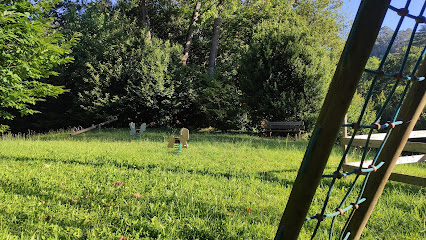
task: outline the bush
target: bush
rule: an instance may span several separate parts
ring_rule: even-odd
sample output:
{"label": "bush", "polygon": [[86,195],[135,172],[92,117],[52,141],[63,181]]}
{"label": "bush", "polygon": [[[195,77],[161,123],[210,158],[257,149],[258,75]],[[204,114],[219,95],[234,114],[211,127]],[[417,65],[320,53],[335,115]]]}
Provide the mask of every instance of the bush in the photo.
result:
{"label": "bush", "polygon": [[[120,6],[124,9],[112,9],[97,1],[88,5],[83,13],[77,14],[71,8],[63,18],[68,19],[63,31],[76,32],[81,32],[83,36],[79,45],[74,48],[76,62],[62,71],[69,73],[72,80],[67,87],[72,87],[73,101],[80,108],[73,111],[84,111],[84,122],[100,121],[111,115],[119,115],[120,125],[127,125],[129,121],[155,123],[164,127],[173,124],[180,109],[185,109],[189,103],[187,95],[191,92],[186,88],[192,86],[183,78],[179,78],[180,73],[178,69],[182,50],[180,45],[174,44],[155,37],[149,38],[145,30],[135,18],[127,16],[125,12],[126,6]],[[71,72],[70,68],[76,70]],[[81,117],[78,121],[82,121]]]}
{"label": "bush", "polygon": [[262,120],[277,121],[305,121],[308,127],[314,123],[328,86],[334,66],[331,62],[327,49],[319,45],[314,37],[310,36],[308,28],[301,22],[291,22],[287,21],[277,22],[266,21],[257,25],[251,42],[247,50],[242,57],[242,61],[239,71],[240,78],[239,82],[243,95],[243,101],[247,105],[253,127],[259,124]]}

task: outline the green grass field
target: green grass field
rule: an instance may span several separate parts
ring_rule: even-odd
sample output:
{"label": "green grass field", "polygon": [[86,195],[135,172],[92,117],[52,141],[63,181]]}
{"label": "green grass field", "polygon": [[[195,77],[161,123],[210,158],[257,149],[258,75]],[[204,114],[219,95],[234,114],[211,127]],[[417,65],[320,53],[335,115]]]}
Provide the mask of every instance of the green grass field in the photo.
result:
{"label": "green grass field", "polygon": [[[172,153],[173,149],[166,148],[167,139],[171,132],[150,129],[139,140],[129,136],[129,130],[106,130],[101,133],[94,131],[71,137],[66,133],[56,133],[34,136],[28,139],[18,138],[4,138],[0,143],[0,239],[203,239],[273,239],[307,145],[306,141],[291,141],[287,139],[272,139],[243,135],[200,133],[191,134],[188,149],[183,149],[180,155]],[[364,232],[362,239],[426,239],[426,189],[401,183],[389,182]],[[338,181],[328,212],[333,211],[353,177]],[[318,212],[326,193],[328,180],[323,180],[309,214],[313,215]],[[405,173],[426,176],[425,164],[401,168]],[[336,146],[326,170],[331,174],[340,158],[341,150]],[[314,223],[306,223],[299,239],[308,239]],[[325,220],[316,239],[326,239],[327,230],[330,220]],[[337,227],[343,226],[345,216],[338,218]]]}

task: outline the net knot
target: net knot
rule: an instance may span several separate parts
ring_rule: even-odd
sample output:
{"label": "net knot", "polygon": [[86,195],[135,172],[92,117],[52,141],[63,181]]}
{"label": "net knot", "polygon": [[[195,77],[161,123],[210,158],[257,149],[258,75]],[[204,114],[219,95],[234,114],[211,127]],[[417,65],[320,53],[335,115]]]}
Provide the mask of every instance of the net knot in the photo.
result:
{"label": "net knot", "polygon": [[395,128],[396,124],[395,126],[395,123],[388,121],[390,122],[386,122],[389,124],[389,128],[393,128],[391,129]]}
{"label": "net knot", "polygon": [[341,172],[337,171],[336,170],[333,174],[336,178],[341,179],[343,176]]}
{"label": "net knot", "polygon": [[334,210],[339,211],[340,215],[343,215],[344,213],[344,212],[341,208],[337,208]]}
{"label": "net knot", "polygon": [[394,78],[398,80],[402,80],[403,79],[403,75],[400,73],[396,73],[395,75],[394,73]]}
{"label": "net knot", "polygon": [[378,130],[382,129],[381,128],[381,125],[378,123],[375,123],[371,124],[375,126],[373,127]]}
{"label": "net knot", "polygon": [[316,214],[315,217],[318,221],[319,222],[323,221],[325,217],[325,216],[321,214]]}
{"label": "net knot", "polygon": [[377,77],[381,77],[385,76],[385,72],[382,70],[377,70],[377,74],[376,72]]}
{"label": "net knot", "polygon": [[419,23],[425,23],[426,21],[426,17],[422,16],[418,16],[417,18],[416,16],[416,22]]}
{"label": "net knot", "polygon": [[409,12],[407,8],[402,8],[398,10],[397,13],[399,16],[407,16]]}
{"label": "net knot", "polygon": [[371,164],[371,165],[368,166],[368,168],[372,168],[375,173],[377,171],[377,167]]}
{"label": "net knot", "polygon": [[362,169],[361,168],[357,168],[355,171],[355,172],[357,175],[361,175],[362,173]]}
{"label": "net knot", "polygon": [[354,206],[352,208],[356,210],[359,209],[359,205],[354,203],[350,203]]}
{"label": "net knot", "polygon": [[354,130],[358,131],[361,127],[362,126],[358,123],[352,123],[352,126],[351,126]]}

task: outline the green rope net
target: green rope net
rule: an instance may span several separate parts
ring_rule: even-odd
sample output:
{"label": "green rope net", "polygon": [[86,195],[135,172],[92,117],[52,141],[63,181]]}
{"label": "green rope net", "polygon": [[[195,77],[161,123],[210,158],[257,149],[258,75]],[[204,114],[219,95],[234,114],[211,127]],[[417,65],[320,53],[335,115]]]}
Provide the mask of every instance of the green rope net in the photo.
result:
{"label": "green rope net", "polygon": [[[385,144],[392,129],[404,123],[401,121],[397,121],[399,111],[404,98],[410,87],[411,81],[423,81],[425,77],[414,76],[422,60],[426,54],[426,45],[423,49],[418,59],[409,76],[404,76],[403,73],[406,66],[409,54],[419,25],[426,23],[424,15],[426,5],[425,1],[418,16],[411,15],[408,10],[411,0],[407,0],[405,7],[399,9],[389,5],[389,9],[396,12],[401,17],[377,70],[365,69],[365,74],[371,74],[374,76],[365,98],[365,101],[359,116],[357,122],[343,125],[343,127],[352,127],[353,133],[342,156],[339,164],[333,174],[327,175],[323,175],[323,178],[331,178],[331,182],[320,213],[310,217],[306,217],[305,221],[318,220],[310,239],[314,239],[322,222],[327,218],[332,218],[329,234],[329,240],[333,237],[333,230],[336,218],[348,211],[352,210],[348,217],[345,225],[342,230],[338,239],[346,239],[350,236],[350,232],[343,236],[350,220],[355,211],[366,199],[362,197],[367,182],[371,173],[377,172],[384,163],[383,162],[377,163],[377,160]],[[392,46],[396,38],[404,18],[410,18],[415,20],[415,24],[404,56],[398,73],[387,73],[383,71],[384,67]],[[381,108],[376,115],[375,121],[369,125],[360,125],[366,112],[368,103],[370,102],[373,96],[373,89],[378,85],[379,79],[395,79],[395,82],[388,94]],[[359,167],[352,171],[345,173],[342,172],[342,168],[356,135],[362,129],[368,129],[367,139],[364,147]],[[354,174],[355,177],[342,200],[333,213],[325,213],[336,181]],[[362,168],[368,153],[371,135],[377,130],[386,130],[386,136],[377,151],[369,168]],[[384,123],[380,123],[383,114],[390,101],[396,94],[397,87],[403,85],[403,90],[399,97],[399,101],[391,121]],[[355,201],[351,203],[347,203],[349,197],[354,194],[355,185],[363,173],[365,177],[358,192],[355,197]],[[314,131],[313,138],[316,135]]]}

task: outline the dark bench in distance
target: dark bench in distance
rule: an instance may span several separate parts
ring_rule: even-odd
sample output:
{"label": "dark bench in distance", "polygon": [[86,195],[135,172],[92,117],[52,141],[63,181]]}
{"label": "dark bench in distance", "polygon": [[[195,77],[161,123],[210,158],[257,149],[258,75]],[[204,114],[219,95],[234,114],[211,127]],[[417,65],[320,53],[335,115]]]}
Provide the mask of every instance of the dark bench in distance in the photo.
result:
{"label": "dark bench in distance", "polygon": [[305,130],[305,126],[303,121],[298,121],[300,122],[265,122],[263,126],[264,128],[264,132],[266,135],[268,132],[270,137],[273,133],[280,133],[295,134],[296,138],[300,137],[301,133]]}

